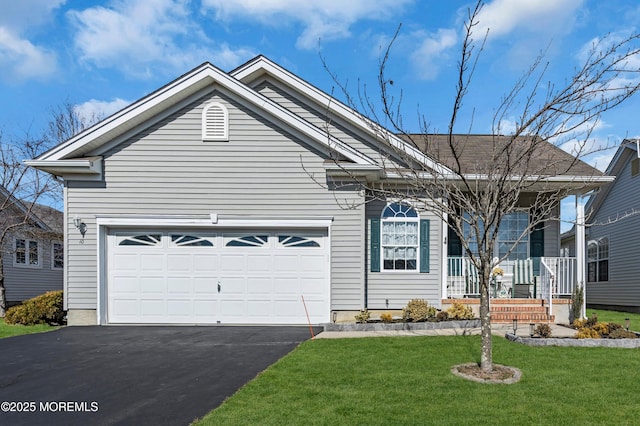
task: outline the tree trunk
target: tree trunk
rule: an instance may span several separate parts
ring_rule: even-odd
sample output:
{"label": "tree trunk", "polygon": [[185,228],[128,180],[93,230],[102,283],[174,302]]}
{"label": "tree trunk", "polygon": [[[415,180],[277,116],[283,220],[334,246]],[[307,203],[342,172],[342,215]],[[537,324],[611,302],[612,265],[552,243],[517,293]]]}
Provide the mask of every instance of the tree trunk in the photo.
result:
{"label": "tree trunk", "polygon": [[480,367],[483,372],[491,372],[493,368],[492,361],[492,341],[490,307],[488,280],[487,280],[483,273],[481,276],[480,309],[481,331],[481,360]]}

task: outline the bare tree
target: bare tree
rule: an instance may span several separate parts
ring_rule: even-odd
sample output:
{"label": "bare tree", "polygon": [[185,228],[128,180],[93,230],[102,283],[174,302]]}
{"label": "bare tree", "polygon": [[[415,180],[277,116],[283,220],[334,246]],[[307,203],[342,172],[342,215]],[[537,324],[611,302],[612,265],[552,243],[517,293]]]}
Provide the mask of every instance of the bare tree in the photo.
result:
{"label": "bare tree", "polygon": [[3,263],[5,256],[14,256],[18,250],[19,255],[27,255],[30,247],[13,247],[12,236],[20,235],[26,238],[43,239],[61,239],[62,230],[50,225],[52,220],[46,220],[56,211],[48,206],[60,204],[62,195],[61,183],[55,176],[27,167],[22,161],[26,159],[35,158],[48,149],[66,140],[98,120],[98,116],[87,119],[80,116],[73,105],[67,101],[57,107],[51,109],[50,121],[41,136],[35,137],[27,134],[16,140],[9,140],[0,133],[0,291],[0,317],[4,317],[6,309],[6,293]]}
{"label": "bare tree", "polygon": [[[469,134],[455,133],[458,128],[471,129],[472,123],[460,123],[460,113],[470,87],[474,81],[474,73],[487,36],[474,37],[482,4],[480,0],[469,12],[464,27],[464,37],[457,66],[457,81],[447,133],[439,135],[429,134],[427,117],[421,116],[421,130],[413,133],[405,129],[402,118],[402,92],[395,89],[385,70],[398,32],[387,46],[381,59],[377,77],[379,98],[375,103],[365,87],[354,96],[333,73],[333,78],[352,108],[357,110],[375,133],[385,144],[387,152],[382,160],[384,179],[371,184],[351,174],[352,181],[359,182],[369,199],[401,199],[422,210],[432,212],[444,220],[460,239],[464,253],[477,269],[480,281],[481,371],[493,371],[489,292],[492,271],[531,231],[557,216],[559,200],[577,190],[585,192],[592,188],[594,170],[578,159],[594,151],[589,143],[591,134],[601,115],[633,96],[640,88],[637,74],[640,70],[632,65],[640,53],[638,33],[621,40],[608,36],[594,42],[584,62],[569,79],[558,85],[545,81],[546,64],[542,53],[504,97],[496,108],[492,123],[493,135],[482,138]],[[522,206],[531,206],[528,225],[508,249],[495,251],[499,230],[504,218]],[[557,185],[554,178],[563,176],[583,176],[570,185]],[[513,129],[505,135],[504,119],[518,116]],[[569,142],[573,148],[570,156],[559,148]],[[396,143],[399,137],[407,144]],[[351,173],[344,167],[345,176]]]}

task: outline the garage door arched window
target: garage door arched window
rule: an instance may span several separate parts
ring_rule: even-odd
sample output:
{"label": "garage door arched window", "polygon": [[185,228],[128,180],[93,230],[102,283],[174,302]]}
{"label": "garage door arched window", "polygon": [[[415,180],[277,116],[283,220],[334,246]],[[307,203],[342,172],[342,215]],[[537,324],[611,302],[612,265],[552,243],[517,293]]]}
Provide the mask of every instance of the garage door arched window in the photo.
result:
{"label": "garage door arched window", "polygon": [[399,203],[390,203],[383,209],[380,219],[371,219],[371,272],[392,271],[410,271],[429,272],[429,220],[420,220],[417,211],[407,204]]}

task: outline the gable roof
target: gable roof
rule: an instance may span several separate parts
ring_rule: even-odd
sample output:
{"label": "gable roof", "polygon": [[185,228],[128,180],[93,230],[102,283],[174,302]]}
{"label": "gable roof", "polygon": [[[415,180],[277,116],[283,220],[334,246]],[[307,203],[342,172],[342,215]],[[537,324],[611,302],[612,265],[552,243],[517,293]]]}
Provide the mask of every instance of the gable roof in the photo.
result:
{"label": "gable roof", "polygon": [[[84,179],[102,179],[102,157],[94,155],[126,139],[154,120],[158,120],[190,102],[192,96],[215,85],[261,109],[265,117],[273,122],[287,126],[296,134],[302,135],[324,146],[330,151],[339,153],[346,161],[340,163],[326,164],[327,170],[339,173],[344,170],[361,171],[374,178],[392,178],[393,173],[385,173],[383,165],[340,140],[325,130],[313,124],[253,89],[251,85],[266,79],[274,79],[284,84],[288,90],[295,91],[346,122],[358,133],[375,145],[377,150],[384,152],[393,149],[441,176],[455,179],[455,174],[450,170],[451,164],[446,157],[440,158],[426,154],[423,148],[409,143],[401,137],[392,133],[265,57],[260,55],[229,73],[224,72],[207,62],[196,68],[38,157],[24,163],[57,175],[64,175],[66,180],[77,176]],[[557,175],[549,172],[550,181],[580,185],[588,182],[596,186],[611,179],[582,162],[577,162],[568,173]],[[501,138],[488,135],[467,135],[468,141],[475,149],[468,149],[468,171],[472,169],[471,164],[478,161],[477,153],[485,146],[487,138]],[[548,153],[557,162],[559,155],[562,161],[576,161],[572,156],[549,144]],[[475,178],[481,179],[487,175],[475,174]],[[436,139],[446,137],[442,135],[432,135]]]}
{"label": "gable roof", "polygon": [[19,211],[21,215],[27,215],[27,220],[31,222],[33,225],[38,227],[45,231],[61,234],[63,233],[63,220],[64,214],[56,209],[51,207],[36,203],[29,203],[17,198],[4,187],[0,185],[0,199],[4,202],[9,202],[9,208],[13,207]]}
{"label": "gable roof", "polygon": [[104,146],[127,136],[139,129],[139,126],[169,110],[178,108],[190,100],[191,96],[214,84],[251,103],[264,112],[266,117],[288,126],[297,132],[338,153],[348,160],[358,165],[375,166],[375,161],[269,99],[211,64],[206,62],[163,87],[110,116],[34,159],[24,163],[58,175],[69,174],[84,174],[95,175],[101,173],[100,157],[84,157],[90,153],[95,152]]}
{"label": "gable roof", "polygon": [[[624,139],[609,164],[605,173],[612,176],[616,176],[620,174],[627,162],[634,158],[637,158],[640,153],[639,151],[640,139]],[[613,186],[610,183],[609,185],[605,185],[596,193],[590,197],[585,206],[585,211],[591,215],[598,211],[602,204],[606,199]]]}

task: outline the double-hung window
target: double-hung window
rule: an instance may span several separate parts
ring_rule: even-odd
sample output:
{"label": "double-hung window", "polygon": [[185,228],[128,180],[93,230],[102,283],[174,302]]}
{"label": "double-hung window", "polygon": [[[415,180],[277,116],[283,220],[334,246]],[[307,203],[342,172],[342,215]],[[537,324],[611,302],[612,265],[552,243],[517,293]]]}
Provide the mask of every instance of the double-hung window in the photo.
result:
{"label": "double-hung window", "polygon": [[370,250],[370,272],[400,271],[426,273],[430,272],[429,248],[430,236],[430,221],[426,219],[421,219],[415,209],[408,205],[400,203],[390,203],[384,208],[380,217],[371,219]]}
{"label": "double-hung window", "polygon": [[419,221],[417,212],[412,208],[406,205],[397,203],[394,203],[387,206],[383,211],[381,232],[383,259],[383,270],[416,270],[418,263],[419,233]]}
{"label": "double-hung window", "polygon": [[15,239],[14,256],[14,264],[17,266],[22,266],[39,267],[40,265],[39,246],[37,241],[25,239],[17,238]]}
{"label": "double-hung window", "polygon": [[[528,212],[524,211],[517,211],[505,214],[498,229],[497,244],[494,248],[496,255],[502,259],[505,255],[507,260],[523,260],[529,257],[529,245],[530,234],[525,232],[529,224],[529,219]],[[466,220],[463,222],[463,232],[473,253],[478,254],[478,244],[475,232]],[[480,229],[483,232],[483,224],[479,223]],[[469,214],[465,212],[465,217],[469,219]]]}
{"label": "double-hung window", "polygon": [[588,282],[604,282],[608,281],[609,240],[608,237],[600,237],[602,238],[591,240],[589,241],[587,247],[587,260]]}

